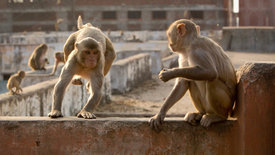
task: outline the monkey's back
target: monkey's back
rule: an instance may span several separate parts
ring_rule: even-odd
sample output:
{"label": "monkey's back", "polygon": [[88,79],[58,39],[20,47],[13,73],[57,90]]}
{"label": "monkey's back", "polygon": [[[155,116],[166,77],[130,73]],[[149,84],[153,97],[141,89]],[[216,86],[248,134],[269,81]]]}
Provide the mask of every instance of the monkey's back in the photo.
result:
{"label": "monkey's back", "polygon": [[106,40],[105,36],[106,37],[104,33],[99,29],[95,27],[91,26],[86,26],[77,31],[78,34],[76,40],[76,42],[80,41],[85,38],[90,37],[94,39],[102,44],[102,49],[105,53],[106,49]]}
{"label": "monkey's back", "polygon": [[211,58],[210,60],[213,65],[218,73],[218,78],[224,82],[229,88],[234,95],[235,93],[235,88],[237,83],[235,71],[234,67],[230,59],[226,53],[224,51],[221,46],[211,39],[206,37],[200,37],[198,41],[192,46],[195,48],[196,48],[200,47],[205,50],[206,54]]}

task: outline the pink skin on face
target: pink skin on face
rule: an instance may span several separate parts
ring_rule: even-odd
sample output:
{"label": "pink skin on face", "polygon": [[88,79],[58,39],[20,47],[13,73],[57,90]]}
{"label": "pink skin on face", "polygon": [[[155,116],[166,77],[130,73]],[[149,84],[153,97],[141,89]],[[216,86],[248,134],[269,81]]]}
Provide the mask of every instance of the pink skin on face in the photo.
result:
{"label": "pink skin on face", "polygon": [[88,51],[84,51],[86,55],[85,61],[85,65],[91,68],[92,68],[96,67],[99,54],[98,50],[86,50]]}

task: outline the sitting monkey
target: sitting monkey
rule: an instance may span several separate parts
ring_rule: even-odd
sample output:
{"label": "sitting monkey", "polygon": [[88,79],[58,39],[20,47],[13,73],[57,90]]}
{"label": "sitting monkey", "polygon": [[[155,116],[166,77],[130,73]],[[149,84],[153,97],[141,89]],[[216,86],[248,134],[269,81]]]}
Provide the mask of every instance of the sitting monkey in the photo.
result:
{"label": "sitting monkey", "polygon": [[31,69],[34,70],[46,70],[45,65],[50,63],[49,62],[47,58],[45,58],[45,57],[48,47],[46,44],[41,44],[35,48],[31,56],[30,56],[28,64]]}
{"label": "sitting monkey", "polygon": [[183,97],[188,89],[194,105],[198,112],[188,113],[185,115],[184,120],[192,124],[196,124],[198,121],[204,127],[209,127],[212,123],[226,120],[232,110],[236,95],[236,86],[237,82],[234,68],[229,58],[220,46],[212,40],[199,34],[199,30],[195,24],[191,20],[180,19],[171,24],[167,31],[169,45],[172,51],[179,53],[179,68],[167,69],[161,71],[159,75],[160,79],[165,82],[173,78],[177,78],[173,89],[170,94],[166,99],[158,114],[151,118],[149,122],[151,127],[159,132],[162,122],[163,122],[167,112],[173,105]]}
{"label": "sitting monkey", "polygon": [[[11,95],[15,95],[19,94],[20,91],[23,92],[22,88],[20,86],[22,80],[25,76],[25,72],[20,70],[19,71],[11,76],[8,81],[7,86],[8,90],[9,90]],[[12,89],[15,88],[15,91]]]}
{"label": "sitting monkey", "polygon": [[53,96],[52,109],[48,116],[52,118],[62,117],[61,108],[62,102],[66,88],[74,76],[77,75],[88,80],[90,85],[88,88],[91,93],[89,98],[86,104],[77,116],[82,117],[86,119],[92,119],[97,117],[93,113],[93,111],[96,107],[100,101],[103,93],[103,88],[104,76],[108,73],[113,62],[116,56],[113,46],[111,42],[107,36],[99,29],[93,26],[89,23],[83,25],[81,17],[79,15],[78,22],[78,28],[79,30],[71,34],[64,45],[65,63],[58,81],[55,86],[53,92]]}

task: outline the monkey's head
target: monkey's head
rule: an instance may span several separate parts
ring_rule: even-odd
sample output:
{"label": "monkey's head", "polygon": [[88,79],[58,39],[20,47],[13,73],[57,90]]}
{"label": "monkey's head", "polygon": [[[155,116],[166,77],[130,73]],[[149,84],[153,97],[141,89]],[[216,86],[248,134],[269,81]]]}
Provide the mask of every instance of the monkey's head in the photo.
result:
{"label": "monkey's head", "polygon": [[198,36],[198,31],[197,29],[199,28],[195,23],[190,20],[184,19],[180,19],[171,24],[168,29],[166,33],[168,38],[170,49],[175,52],[182,51],[185,47],[186,45]]}
{"label": "monkey's head", "polygon": [[46,51],[48,48],[49,47],[45,44],[40,44],[40,46],[39,47]]}
{"label": "monkey's head", "polygon": [[21,70],[20,70],[17,72],[20,77],[23,78],[25,77],[25,72]]}
{"label": "monkey's head", "polygon": [[100,54],[102,53],[100,46],[101,47],[99,42],[92,38],[88,37],[80,41],[75,44],[75,48],[77,51],[77,59],[78,63],[82,65],[82,66],[86,68],[90,68],[91,69],[96,67],[100,58]]}
{"label": "monkey's head", "polygon": [[58,61],[64,61],[64,53],[62,52],[56,52],[55,55],[55,59]]}

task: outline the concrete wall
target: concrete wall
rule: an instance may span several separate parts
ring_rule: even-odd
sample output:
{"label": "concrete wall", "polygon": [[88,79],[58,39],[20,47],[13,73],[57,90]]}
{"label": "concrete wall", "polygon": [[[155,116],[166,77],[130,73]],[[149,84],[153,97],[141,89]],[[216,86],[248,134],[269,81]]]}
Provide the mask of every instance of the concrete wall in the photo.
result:
{"label": "concrete wall", "polygon": [[223,30],[222,45],[225,50],[238,51],[247,51],[266,52],[275,52],[275,43],[274,45],[275,39],[275,27],[224,27]]}
{"label": "concrete wall", "polygon": [[68,117],[57,119],[51,119],[47,117],[0,117],[0,149],[2,154],[92,154],[194,154],[229,155],[234,154],[238,155],[257,154],[275,154],[275,131],[274,127],[275,121],[274,109],[275,91],[275,63],[247,63],[238,70],[238,96],[235,110],[233,115],[239,119],[235,120],[230,120],[220,123],[213,124],[208,128],[204,128],[200,126],[193,126],[183,121],[183,117],[166,118],[161,132],[157,133],[149,128],[148,122],[149,118],[132,117],[120,118],[121,115],[104,118],[98,118],[95,120],[87,120]]}
{"label": "concrete wall", "polygon": [[178,56],[179,58],[178,54],[175,53],[175,54],[169,56],[162,59],[162,67],[165,68],[173,68],[178,67]]}
{"label": "concrete wall", "polygon": [[142,83],[146,80],[151,79],[151,62],[152,64],[151,58],[149,54],[143,53],[144,54],[139,54],[132,56],[116,61],[113,65],[111,69],[111,79],[112,93],[124,93],[132,89]]}
{"label": "concrete wall", "polygon": [[0,117],[0,149],[2,154],[73,154],[77,155],[96,154],[170,154],[202,154],[211,155],[220,154],[227,155],[234,154],[234,142],[232,136],[234,132],[234,125],[237,121],[229,121],[225,123],[215,125],[207,129],[197,126],[192,126],[187,123],[182,121],[182,118],[172,118],[166,119],[162,132],[157,133],[150,129],[148,122],[148,118],[120,118],[116,117],[106,118],[98,118],[95,120],[89,120],[67,117],[59,119],[52,119],[45,117]]}
{"label": "concrete wall", "polygon": [[[45,116],[49,113],[51,109],[53,88],[58,79],[51,80],[45,81],[34,85],[23,88],[23,94],[15,96],[11,96],[6,93],[0,95],[0,116]],[[85,104],[90,94],[89,94],[84,85],[80,86],[76,85],[69,85],[65,93],[63,101],[62,112],[64,116],[73,116],[77,114]],[[111,86],[110,78],[109,74],[107,74],[103,88],[103,93],[104,95],[101,100],[101,104],[111,103]]]}
{"label": "concrete wall", "polygon": [[274,100],[275,102],[275,63],[258,63],[248,63],[244,65],[239,69],[237,73],[238,77],[238,96],[236,108],[235,112],[235,116],[238,116],[238,120],[240,144],[240,154],[275,154],[275,116],[274,112],[275,108]]}
{"label": "concrete wall", "polygon": [[119,51],[115,54],[117,54],[116,60],[118,60],[116,61],[127,58],[128,57],[133,56],[137,54],[143,53],[147,53],[150,54],[151,60],[152,61],[151,64],[151,70],[153,74],[158,74],[162,68],[161,69],[162,65],[161,56],[161,51],[157,50],[129,50],[125,51]]}

